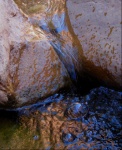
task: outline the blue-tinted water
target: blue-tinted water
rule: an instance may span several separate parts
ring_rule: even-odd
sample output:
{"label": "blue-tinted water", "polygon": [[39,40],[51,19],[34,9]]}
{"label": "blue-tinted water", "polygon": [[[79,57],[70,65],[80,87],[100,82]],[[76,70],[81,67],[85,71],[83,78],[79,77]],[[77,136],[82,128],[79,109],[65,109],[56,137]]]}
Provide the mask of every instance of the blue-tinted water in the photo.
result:
{"label": "blue-tinted water", "polygon": [[17,110],[11,111],[7,111],[1,110],[0,113],[0,146],[4,148],[23,149],[69,149],[79,149],[77,150],[86,149],[121,149],[122,145],[121,136],[122,138],[122,116],[121,118],[122,110],[122,104],[121,100],[122,96],[122,92],[118,92],[113,90],[102,87],[100,87],[90,91],[88,95],[82,96],[76,93],[68,92],[58,93],[52,96],[37,104],[22,108]]}

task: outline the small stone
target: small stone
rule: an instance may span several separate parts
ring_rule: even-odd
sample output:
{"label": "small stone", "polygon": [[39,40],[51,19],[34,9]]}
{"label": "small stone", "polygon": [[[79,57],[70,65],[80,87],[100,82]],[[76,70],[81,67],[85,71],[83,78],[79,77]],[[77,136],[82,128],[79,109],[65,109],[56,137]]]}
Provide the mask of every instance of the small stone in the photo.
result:
{"label": "small stone", "polygon": [[84,116],[88,113],[88,106],[85,104],[77,103],[73,103],[73,105],[72,103],[66,111],[66,115],[72,119],[76,119],[80,118]]}
{"label": "small stone", "polygon": [[39,136],[38,135],[34,135],[33,138],[34,140],[38,140],[39,138]]}
{"label": "small stone", "polygon": [[64,134],[63,132],[62,139],[64,143],[73,142],[75,140],[76,136],[70,133],[65,134],[65,132]]}

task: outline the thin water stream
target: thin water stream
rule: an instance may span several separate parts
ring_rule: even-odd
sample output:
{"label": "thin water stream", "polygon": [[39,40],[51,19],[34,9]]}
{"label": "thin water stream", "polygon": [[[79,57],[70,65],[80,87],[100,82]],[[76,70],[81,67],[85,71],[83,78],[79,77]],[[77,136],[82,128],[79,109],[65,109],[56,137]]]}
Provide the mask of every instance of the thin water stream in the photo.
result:
{"label": "thin water stream", "polygon": [[63,63],[69,74],[71,78],[74,82],[77,82],[79,74],[80,71],[81,73],[82,67],[82,62],[81,60],[79,61],[80,58],[82,53],[82,48],[79,49],[78,46],[76,36],[74,41],[74,38],[70,32],[67,15],[66,12],[66,7],[65,0],[53,0],[55,1],[47,0],[46,2],[43,0],[36,0],[38,1],[30,0],[32,1],[26,0],[21,1],[19,0],[15,0],[15,1],[23,11],[25,13],[29,16],[29,20],[31,24],[35,25],[40,27],[40,30],[43,30],[45,35],[46,35],[50,43],[56,52],[60,59]]}

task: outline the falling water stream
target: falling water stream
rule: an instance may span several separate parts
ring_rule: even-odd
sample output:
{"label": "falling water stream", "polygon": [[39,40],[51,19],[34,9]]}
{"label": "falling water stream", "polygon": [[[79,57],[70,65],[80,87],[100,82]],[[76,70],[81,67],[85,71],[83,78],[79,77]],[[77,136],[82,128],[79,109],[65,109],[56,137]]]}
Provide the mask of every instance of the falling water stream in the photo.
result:
{"label": "falling water stream", "polygon": [[[74,82],[77,82],[78,78],[78,72],[81,72],[82,68],[82,64],[81,60],[79,61],[80,56],[82,52],[82,49],[79,50],[78,44],[76,44],[76,39],[73,38],[72,35],[69,30],[68,21],[66,11],[65,0],[53,0],[55,1],[47,0],[46,2],[43,0],[38,0],[24,1],[15,0],[26,14],[29,15],[29,22],[34,25],[36,25],[40,27],[40,30],[44,31],[44,33],[48,39],[50,43],[56,52],[60,59],[63,63],[69,74],[71,78]],[[79,63],[80,61],[80,65]]]}
{"label": "falling water stream", "polygon": [[[115,91],[104,87],[100,87],[92,89],[89,93],[83,95],[75,92],[69,91],[61,91],[51,96],[36,104],[27,107],[19,108],[15,110],[0,110],[0,149],[23,149],[56,150],[61,149],[72,150],[76,149],[77,150],[88,149],[92,150],[97,149],[103,149],[105,150],[110,149],[116,150],[121,149],[122,145],[122,120],[121,116],[122,112],[122,104],[121,102],[122,92]],[[77,68],[82,68],[82,64],[78,64],[79,56],[79,47],[81,51],[81,47],[77,45],[78,41],[73,35],[68,23],[65,4],[65,0],[14,0],[24,12],[25,14],[29,15],[29,20],[32,24],[40,27],[40,28],[46,36],[66,68],[69,74],[73,81],[77,81],[79,69]]]}

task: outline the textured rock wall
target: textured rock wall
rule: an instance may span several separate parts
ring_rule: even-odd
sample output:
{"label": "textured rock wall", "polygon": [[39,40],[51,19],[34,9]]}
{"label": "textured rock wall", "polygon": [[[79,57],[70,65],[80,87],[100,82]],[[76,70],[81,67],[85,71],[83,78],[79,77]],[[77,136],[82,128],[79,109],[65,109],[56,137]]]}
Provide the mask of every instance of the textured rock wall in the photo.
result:
{"label": "textured rock wall", "polygon": [[72,27],[79,41],[82,46],[83,51],[83,55],[82,59],[84,63],[84,67],[86,71],[87,72],[102,81],[108,86],[118,87],[118,88],[122,87],[122,77],[121,56],[122,58],[121,51],[121,23],[122,25],[121,16],[121,0],[67,0],[67,7],[68,13]]}
{"label": "textured rock wall", "polygon": [[37,102],[41,98],[45,97],[55,92],[68,84],[70,80],[67,72],[64,66],[60,60],[45,36],[41,30],[37,27],[32,26],[28,21],[28,18],[20,11],[15,3],[11,0],[1,0],[0,3],[0,107],[19,107],[31,103]]}

